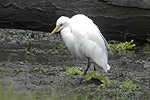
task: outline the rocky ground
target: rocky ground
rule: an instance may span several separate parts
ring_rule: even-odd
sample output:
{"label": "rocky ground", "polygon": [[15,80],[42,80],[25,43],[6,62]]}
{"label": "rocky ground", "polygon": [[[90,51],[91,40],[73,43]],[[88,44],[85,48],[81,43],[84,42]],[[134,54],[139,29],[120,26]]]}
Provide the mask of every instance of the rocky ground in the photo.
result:
{"label": "rocky ground", "polygon": [[[109,63],[112,69],[106,73],[100,70],[101,74],[102,74],[110,80],[114,80],[118,82],[115,84],[110,84],[103,87],[99,81],[97,80],[84,81],[80,84],[78,84],[81,77],[81,75],[66,75],[65,73],[67,68],[74,67],[80,67],[84,69],[86,68],[86,59],[81,61],[70,55],[69,51],[67,49],[61,39],[59,35],[55,35],[51,38],[47,37],[49,33],[30,31],[11,29],[0,29],[0,79],[4,82],[6,86],[12,84],[15,86],[15,90],[18,91],[22,90],[27,91],[37,91],[41,89],[45,91],[50,91],[55,88],[58,97],[69,97],[76,96],[77,98],[81,98],[85,100],[84,98],[96,100],[94,99],[110,99],[110,98],[123,100],[126,99],[134,99],[141,100],[143,99],[148,100],[150,97],[150,53],[149,49],[143,49],[145,45],[137,43],[136,48],[129,51],[123,54],[117,54],[115,53],[113,58],[110,58]],[[133,82],[136,86],[134,90],[132,87],[130,91],[130,86],[127,86],[127,90],[123,90],[120,86],[124,82],[129,82],[129,80]],[[93,72],[93,64],[89,71],[89,72]]]}

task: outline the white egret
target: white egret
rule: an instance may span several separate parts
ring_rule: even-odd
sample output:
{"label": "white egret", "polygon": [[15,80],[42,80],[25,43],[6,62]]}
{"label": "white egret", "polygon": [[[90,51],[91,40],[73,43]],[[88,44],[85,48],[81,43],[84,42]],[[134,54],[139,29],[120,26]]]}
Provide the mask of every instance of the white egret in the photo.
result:
{"label": "white egret", "polygon": [[[77,14],[70,18],[68,17],[62,16],[58,19],[56,23],[56,27],[51,33],[49,36],[49,37],[55,33],[60,31],[61,36],[67,47],[71,53],[71,54],[80,59],[88,58],[88,62],[87,67],[83,75],[84,76],[88,70],[90,66],[91,63],[90,60],[99,67],[103,69],[106,73],[108,69],[109,71],[110,69],[110,67],[108,63],[108,55],[107,48],[106,48],[108,45],[107,41],[105,39],[98,28],[93,22],[91,19],[86,16],[82,14]],[[80,83],[81,83],[83,79],[81,79]]]}

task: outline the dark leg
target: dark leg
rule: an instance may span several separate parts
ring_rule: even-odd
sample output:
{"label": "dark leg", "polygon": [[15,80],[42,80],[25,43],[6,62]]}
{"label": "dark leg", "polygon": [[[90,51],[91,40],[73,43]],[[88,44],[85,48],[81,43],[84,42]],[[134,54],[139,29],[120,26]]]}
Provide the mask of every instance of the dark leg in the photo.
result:
{"label": "dark leg", "polygon": [[[86,70],[84,72],[83,76],[85,76],[89,68],[91,63],[89,58],[88,57],[88,62]],[[79,83],[80,83],[80,85],[83,80],[83,78],[82,78]]]}
{"label": "dark leg", "polygon": [[94,65],[94,71],[96,71],[95,64]]}

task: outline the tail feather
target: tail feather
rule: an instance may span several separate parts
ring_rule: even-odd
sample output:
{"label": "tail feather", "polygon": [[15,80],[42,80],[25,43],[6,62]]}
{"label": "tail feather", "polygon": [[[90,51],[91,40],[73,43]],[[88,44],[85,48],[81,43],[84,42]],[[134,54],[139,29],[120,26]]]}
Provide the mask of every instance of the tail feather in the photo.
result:
{"label": "tail feather", "polygon": [[[108,63],[107,66],[107,70],[110,70],[110,67]],[[107,72],[107,71],[106,70],[106,72]]]}

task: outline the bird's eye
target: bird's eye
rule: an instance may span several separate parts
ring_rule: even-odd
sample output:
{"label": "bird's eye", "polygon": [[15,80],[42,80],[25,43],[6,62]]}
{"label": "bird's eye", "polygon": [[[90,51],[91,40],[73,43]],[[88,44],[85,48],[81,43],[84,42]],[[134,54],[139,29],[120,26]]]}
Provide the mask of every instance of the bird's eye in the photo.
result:
{"label": "bird's eye", "polygon": [[63,24],[60,24],[61,27]]}

